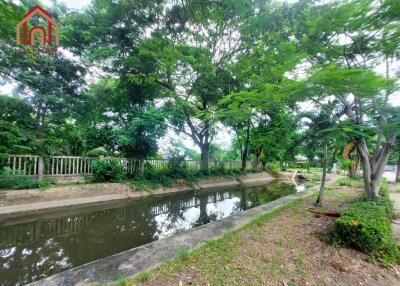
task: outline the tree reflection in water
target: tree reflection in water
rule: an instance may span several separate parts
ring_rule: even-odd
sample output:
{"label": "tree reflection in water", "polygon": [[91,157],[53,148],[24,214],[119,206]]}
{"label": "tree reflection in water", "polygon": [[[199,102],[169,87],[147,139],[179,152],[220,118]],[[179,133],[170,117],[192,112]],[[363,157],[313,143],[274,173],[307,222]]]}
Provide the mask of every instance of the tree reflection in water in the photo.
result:
{"label": "tree reflection in water", "polygon": [[127,202],[121,205],[106,206],[86,208],[82,210],[73,210],[68,213],[55,213],[45,219],[37,217],[24,219],[24,223],[7,221],[8,226],[0,226],[0,269],[1,285],[22,285],[82,264],[136,247],[170,235],[179,231],[206,224],[275,199],[295,192],[295,187],[281,182],[273,182],[266,186],[241,189],[235,188],[213,191],[190,192],[183,194],[159,198],[150,198]]}

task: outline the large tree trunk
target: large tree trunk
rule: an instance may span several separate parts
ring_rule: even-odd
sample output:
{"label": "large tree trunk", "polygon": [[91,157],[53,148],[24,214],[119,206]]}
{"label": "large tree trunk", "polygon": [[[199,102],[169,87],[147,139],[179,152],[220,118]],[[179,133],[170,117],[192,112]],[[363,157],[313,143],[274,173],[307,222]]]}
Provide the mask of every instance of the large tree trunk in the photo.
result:
{"label": "large tree trunk", "polygon": [[363,172],[364,184],[365,190],[369,199],[376,200],[379,198],[380,184],[384,171],[386,165],[390,156],[392,145],[392,140],[388,140],[389,142],[387,143],[374,154],[374,156],[370,156],[365,140],[360,140],[355,143],[358,153],[359,153],[363,168]]}
{"label": "large tree trunk", "polygon": [[250,139],[250,119],[247,120],[247,125],[246,136],[244,146],[244,152],[243,150],[241,161],[242,159],[242,170],[245,172],[247,168],[247,162],[249,149]]}
{"label": "large tree trunk", "polygon": [[326,182],[328,159],[327,143],[325,143],[324,145],[324,149],[323,168],[323,173],[318,197],[316,203],[315,201],[315,206],[322,207],[323,203],[323,198],[324,190]]}
{"label": "large tree trunk", "polygon": [[263,148],[261,147],[257,147],[254,152],[254,155],[253,168],[256,170],[260,169],[260,156]]}
{"label": "large tree trunk", "polygon": [[396,178],[396,182],[400,182],[400,149],[399,151],[399,156],[398,154],[399,158],[398,156],[397,167]]}
{"label": "large tree trunk", "polygon": [[209,145],[207,144],[200,146],[201,154],[201,160],[200,164],[201,172],[206,173],[208,173],[209,169],[208,163],[209,159]]}

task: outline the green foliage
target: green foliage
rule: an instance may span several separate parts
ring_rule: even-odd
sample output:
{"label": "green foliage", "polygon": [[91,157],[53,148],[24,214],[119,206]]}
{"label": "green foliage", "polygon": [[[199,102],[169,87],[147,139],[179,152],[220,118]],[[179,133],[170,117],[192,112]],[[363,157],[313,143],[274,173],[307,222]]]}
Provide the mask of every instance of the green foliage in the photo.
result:
{"label": "green foliage", "polygon": [[98,182],[111,181],[115,182],[120,181],[124,178],[123,167],[119,162],[112,160],[109,161],[105,160],[94,160],[91,164],[94,176],[94,181]]}
{"label": "green foliage", "polygon": [[266,171],[270,172],[274,174],[275,174],[279,173],[281,169],[279,163],[275,162],[268,162],[265,167]]}
{"label": "green foliage", "polygon": [[17,190],[22,189],[26,189],[45,188],[50,186],[54,184],[53,180],[46,178],[45,178],[41,181],[39,181],[36,177],[23,175],[16,175],[4,173],[0,173],[0,189],[12,189]]}
{"label": "green foliage", "polygon": [[149,280],[151,276],[151,273],[146,271],[144,271],[140,273],[135,277],[136,282],[137,281],[143,283]]}
{"label": "green foliage", "polygon": [[115,283],[114,285],[117,286],[132,286],[134,285],[132,280],[129,278],[125,276],[121,276],[123,277],[118,278]]}
{"label": "green foliage", "polygon": [[106,156],[108,154],[108,150],[107,152],[106,148],[102,147],[98,147],[88,151],[85,155],[89,157],[93,157]]}
{"label": "green foliage", "polygon": [[168,160],[168,169],[169,175],[176,177],[184,177],[188,174],[188,170],[184,155],[179,155],[178,153],[174,153]]}
{"label": "green foliage", "polygon": [[190,249],[188,247],[184,246],[178,246],[177,248],[177,252],[178,256],[180,259],[185,261],[189,258],[190,254]]}
{"label": "green foliage", "polygon": [[34,127],[33,121],[31,115],[33,111],[32,107],[28,103],[27,101],[18,97],[13,97],[0,95],[0,153],[17,154],[25,154],[31,152],[34,139],[33,133]]}
{"label": "green foliage", "polygon": [[130,179],[125,182],[136,191],[145,191],[150,192],[154,189],[155,189],[161,185],[160,182],[142,177],[135,177],[132,179]]}
{"label": "green foliage", "polygon": [[389,265],[395,263],[399,258],[399,250],[394,240],[389,219],[393,212],[393,207],[388,195],[387,188],[383,182],[382,191],[382,197],[377,201],[363,201],[352,204],[347,210],[342,213],[340,218],[336,220],[335,227],[335,239],[344,244],[353,246],[360,249],[370,256],[381,260],[384,264]]}
{"label": "green foliage", "polygon": [[345,177],[343,178],[339,178],[336,182],[337,185],[340,186],[358,187],[362,187],[363,186],[363,182],[359,179],[349,178]]}

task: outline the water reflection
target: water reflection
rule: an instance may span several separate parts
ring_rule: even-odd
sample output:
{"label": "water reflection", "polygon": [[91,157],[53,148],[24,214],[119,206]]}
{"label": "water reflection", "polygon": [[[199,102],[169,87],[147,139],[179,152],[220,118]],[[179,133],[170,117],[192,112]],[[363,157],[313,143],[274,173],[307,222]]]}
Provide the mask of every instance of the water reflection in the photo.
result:
{"label": "water reflection", "polygon": [[266,186],[241,189],[227,189],[208,192],[189,192],[184,194],[160,198],[151,198],[129,202],[114,208],[98,210],[83,210],[74,214],[56,213],[52,218],[38,219],[29,222],[0,227],[0,285],[22,285],[82,264],[126,250],[159,239],[167,237],[179,231],[185,230],[221,219],[236,213],[292,193],[296,193],[296,187],[280,181],[275,181]]}

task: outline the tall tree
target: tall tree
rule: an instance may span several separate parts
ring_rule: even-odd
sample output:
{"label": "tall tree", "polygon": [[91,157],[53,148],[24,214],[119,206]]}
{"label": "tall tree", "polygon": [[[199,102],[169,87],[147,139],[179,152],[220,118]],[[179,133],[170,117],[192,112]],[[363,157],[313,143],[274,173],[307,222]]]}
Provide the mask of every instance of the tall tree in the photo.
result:
{"label": "tall tree", "polygon": [[[230,71],[230,66],[243,47],[241,39],[240,29],[244,22],[253,12],[251,1],[237,2],[233,1],[211,2],[200,2],[185,1],[172,7],[167,16],[167,27],[168,35],[172,40],[176,53],[176,61],[168,73],[167,83],[163,83],[170,90],[172,98],[170,102],[174,107],[176,112],[173,116],[172,124],[178,132],[188,135],[201,150],[201,167],[204,172],[208,172],[208,163],[210,148],[216,132],[216,125],[217,119],[215,113],[219,99],[238,88],[238,84]],[[169,59],[164,54],[163,59]],[[167,53],[172,53],[167,48]]]}

